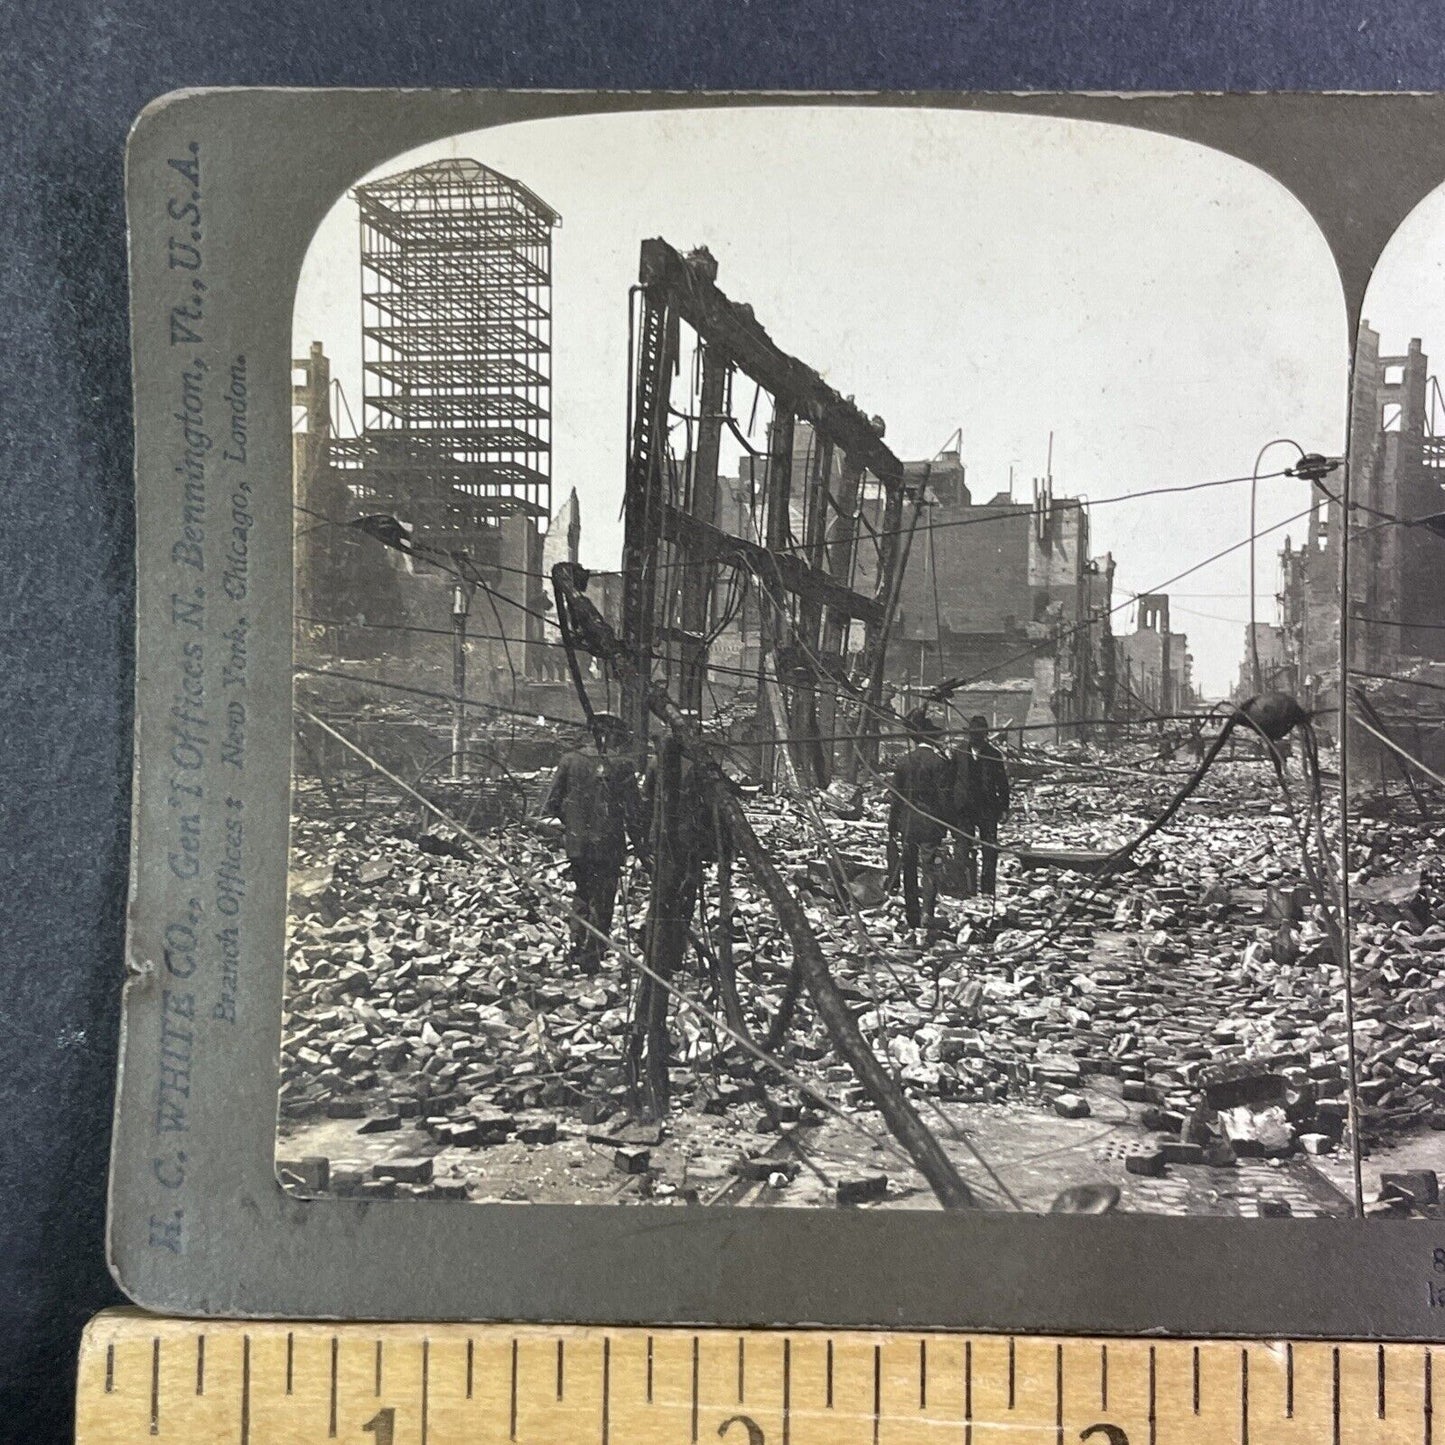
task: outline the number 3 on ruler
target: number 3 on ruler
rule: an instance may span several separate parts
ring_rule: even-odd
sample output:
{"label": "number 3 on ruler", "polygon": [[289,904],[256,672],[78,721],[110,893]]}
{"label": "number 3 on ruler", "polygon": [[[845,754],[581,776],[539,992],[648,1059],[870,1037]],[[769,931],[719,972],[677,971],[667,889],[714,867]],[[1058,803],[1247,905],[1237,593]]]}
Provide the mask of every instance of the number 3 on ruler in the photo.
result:
{"label": "number 3 on ruler", "polygon": [[375,1437],[375,1445],[394,1445],[395,1419],[395,1409],[390,1406],[381,1410],[370,1420],[362,1426],[362,1431],[373,1433]]}
{"label": "number 3 on ruler", "polygon": [[1105,1445],[1129,1445],[1127,1434],[1122,1428],[1111,1423],[1101,1423],[1090,1426],[1080,1433],[1080,1441],[1087,1442],[1101,1436]]}

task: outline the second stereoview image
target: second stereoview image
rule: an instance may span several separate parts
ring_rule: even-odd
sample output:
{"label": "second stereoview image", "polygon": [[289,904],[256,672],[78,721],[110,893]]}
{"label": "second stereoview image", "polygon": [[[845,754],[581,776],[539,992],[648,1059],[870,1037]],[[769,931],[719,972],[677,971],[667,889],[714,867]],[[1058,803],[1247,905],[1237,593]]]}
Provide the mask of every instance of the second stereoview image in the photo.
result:
{"label": "second stereoview image", "polygon": [[[1436,954],[1433,781],[1387,751],[1419,754],[1399,714],[1429,709],[1428,666],[1371,648],[1346,693],[1339,677],[1341,547],[1379,518],[1343,513],[1351,341],[1340,286],[1325,239],[1283,186],[1221,152],[1120,126],[984,113],[767,106],[536,121],[451,137],[357,177],[314,236],[295,301],[294,772],[277,1176],[300,1196],[779,1208],[1116,1212],[1257,1218],[1428,1210],[1437,1064],[1445,1057]],[[1427,365],[1402,310],[1359,377],[1356,407],[1403,398],[1351,472],[1435,464]],[[1355,700],[1386,751],[1355,769],[1370,789],[1357,895],[1370,910],[1351,997],[1340,881],[1341,710]],[[1358,543],[1354,578],[1375,625],[1412,640],[1394,549],[1445,547],[1427,528],[1380,529]]]}

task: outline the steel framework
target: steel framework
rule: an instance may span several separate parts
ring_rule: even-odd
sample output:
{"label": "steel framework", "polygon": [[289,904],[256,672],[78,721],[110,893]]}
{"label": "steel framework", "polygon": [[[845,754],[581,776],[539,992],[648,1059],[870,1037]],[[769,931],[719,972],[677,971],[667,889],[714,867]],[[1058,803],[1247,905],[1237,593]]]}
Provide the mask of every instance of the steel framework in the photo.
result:
{"label": "steel framework", "polygon": [[[819,736],[833,733],[842,713],[850,713],[860,740],[842,753],[842,776],[854,781],[864,735],[880,713],[885,657],[911,530],[901,526],[905,497],[911,494],[902,464],[883,442],[881,425],[827,385],[817,371],[779,348],[747,307],[733,302],[716,285],[716,263],[704,250],[685,258],[660,238],[642,242],[638,289],[643,299],[632,359],[631,435],[625,501],[623,632],[635,655],[661,658],[664,677],[675,677],[683,706],[700,713],[714,619],[715,580],[721,567],[745,574],[762,622],[758,716],[770,734],[765,772],[780,763],[809,784],[827,785],[833,773],[833,750],[820,747]],[[724,531],[718,515],[718,454],[728,376],[743,373],[774,399],[755,542]],[[672,380],[680,362],[680,323],[693,330],[702,348],[697,442],[685,469],[674,468],[667,450]],[[872,596],[856,590],[854,572],[865,479],[882,491]],[[624,710],[639,739],[645,736],[649,703],[644,685],[627,689]],[[794,432],[798,421],[810,424],[815,442],[794,495]],[[853,622],[863,625],[863,647],[851,669],[845,641]],[[802,740],[779,748],[783,733]]]}
{"label": "steel framework", "polygon": [[363,424],[361,437],[333,448],[335,463],[355,473],[353,491],[362,509],[406,515],[425,544],[483,556],[501,518],[520,513],[541,521],[551,514],[551,232],[561,218],[527,187],[471,159],[437,161],[355,189],[361,229]]}

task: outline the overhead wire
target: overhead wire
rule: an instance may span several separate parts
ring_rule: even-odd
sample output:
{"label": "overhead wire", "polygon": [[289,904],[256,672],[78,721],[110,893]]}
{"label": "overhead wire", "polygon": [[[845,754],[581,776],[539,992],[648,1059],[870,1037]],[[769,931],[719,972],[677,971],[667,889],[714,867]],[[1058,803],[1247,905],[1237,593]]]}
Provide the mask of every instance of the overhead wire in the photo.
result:
{"label": "overhead wire", "polygon": [[395,775],[354,741],[309,710],[300,709],[304,716],[421,804],[526,889],[557,894],[562,910],[549,918],[559,926],[575,921],[605,946],[616,950],[629,964],[667,989],[681,1004],[744,1049],[847,1126],[910,1167],[912,1162],[896,1139],[872,1130],[855,1115],[847,1112],[820,1088],[801,1077],[782,1061],[767,1053],[669,980],[658,974],[638,955],[627,938],[608,935],[575,910],[565,895],[534,873],[523,873],[503,853],[448,814],[443,808]]}
{"label": "overhead wire", "polygon": [[[1225,547],[1158,584],[1147,593],[1138,593],[1104,610],[1102,616],[1108,616],[1134,604],[1138,597],[1164,591],[1174,582],[1195,573],[1250,544],[1256,537],[1267,535],[1309,514],[1310,508],[1305,508],[1246,537]],[[947,685],[950,692],[957,691],[996,672],[1001,668],[1032,656],[1043,647],[1053,645],[1067,637],[1094,624],[1099,618],[1093,617],[1066,629],[1055,637],[1046,638],[1015,654],[1000,660],[963,679],[939,683],[939,689]]]}

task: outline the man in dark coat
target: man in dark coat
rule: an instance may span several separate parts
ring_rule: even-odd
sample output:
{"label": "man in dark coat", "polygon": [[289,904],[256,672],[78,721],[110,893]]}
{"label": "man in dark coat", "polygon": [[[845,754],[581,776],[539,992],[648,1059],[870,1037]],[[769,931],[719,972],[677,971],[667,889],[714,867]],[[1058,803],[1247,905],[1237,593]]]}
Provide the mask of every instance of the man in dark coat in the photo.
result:
{"label": "man in dark coat", "polygon": [[620,875],[628,857],[628,839],[644,858],[648,852],[647,823],[633,764],[625,752],[631,735],[623,721],[612,714],[600,713],[593,715],[594,750],[571,750],[561,758],[541,812],[560,819],[564,827],[564,846],[576,892],[571,927],[571,957],[581,973],[598,973],[605,945],[588,926],[610,936]]}
{"label": "man in dark coat", "polygon": [[[657,841],[659,852],[669,852],[677,865],[672,872],[680,885],[677,900],[678,913],[687,927],[691,924],[704,866],[717,861],[720,835],[719,818],[710,792],[704,785],[692,760],[678,749],[677,813],[670,826],[660,829]],[[660,770],[662,749],[676,746],[664,738],[647,768],[641,790],[644,813],[651,825],[661,783]]]}
{"label": "man in dark coat", "polygon": [[1009,801],[1009,781],[1003,757],[988,739],[988,720],[979,714],[970,718],[967,742],[954,753],[954,806],[963,860],[966,892],[994,895],[996,888],[998,824],[1007,813]]}
{"label": "man in dark coat", "polygon": [[893,774],[888,830],[888,845],[890,881],[902,872],[906,920],[910,928],[934,925],[943,848],[951,825],[953,771],[941,744],[941,727],[919,709],[905,719],[916,745],[900,760]]}

